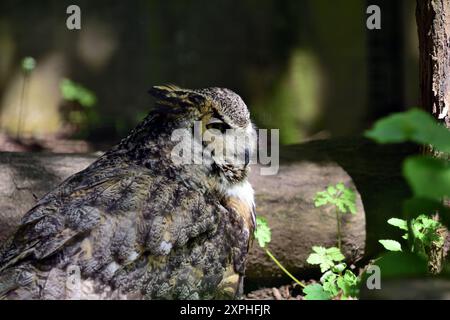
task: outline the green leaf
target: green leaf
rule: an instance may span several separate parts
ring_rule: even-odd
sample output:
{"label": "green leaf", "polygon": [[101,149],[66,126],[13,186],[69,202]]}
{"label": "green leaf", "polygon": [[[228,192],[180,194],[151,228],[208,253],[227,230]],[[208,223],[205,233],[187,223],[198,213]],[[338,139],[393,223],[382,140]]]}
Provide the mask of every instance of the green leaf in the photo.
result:
{"label": "green leaf", "polygon": [[328,194],[332,196],[334,196],[337,192],[336,188],[333,186],[328,186],[327,189]]}
{"label": "green leaf", "polygon": [[402,219],[396,218],[392,218],[387,221],[390,225],[400,228],[402,230],[408,231],[408,228],[407,221],[406,221]]}
{"label": "green leaf", "polygon": [[311,284],[307,286],[303,289],[303,293],[305,294],[305,300],[329,300],[331,297],[329,293],[325,292],[322,286],[322,285],[315,283],[316,284]]}
{"label": "green leaf", "polygon": [[446,228],[450,228],[450,209],[442,204],[441,199],[431,200],[430,199],[418,198],[417,197],[406,200],[403,205],[403,211],[408,220],[411,220],[423,214],[432,215],[439,211],[440,221],[448,227]]}
{"label": "green leaf", "polygon": [[316,253],[311,253],[307,259],[308,264],[317,265],[321,264],[324,260],[322,256]]}
{"label": "green leaf", "polygon": [[409,141],[421,144],[428,144],[432,145],[438,150],[449,153],[450,151],[450,131],[443,126],[438,124],[436,120],[425,111],[417,109],[413,109],[407,112],[397,113],[380,120],[376,122],[373,128],[365,133],[365,136],[380,143],[397,143]]}
{"label": "green leaf", "polygon": [[328,193],[324,191],[322,191],[316,193],[314,200],[315,207],[319,207],[327,204],[331,202],[332,201],[332,197],[330,197]]}
{"label": "green leaf", "polygon": [[332,259],[332,260],[337,262],[341,261],[345,259],[345,257],[341,252],[339,248],[335,247],[331,247],[326,250],[326,255]]}
{"label": "green leaf", "polygon": [[415,195],[415,196],[434,200],[438,200],[445,196],[450,196],[450,169],[448,161],[422,156],[414,156],[406,159],[404,163],[403,170],[404,175],[412,189]]}
{"label": "green leaf", "polygon": [[402,251],[401,244],[398,242],[394,240],[389,240],[390,239],[386,240],[379,240],[379,244],[380,242],[385,248],[386,249],[390,251]]}
{"label": "green leaf", "polygon": [[257,240],[260,247],[264,248],[271,240],[271,231],[270,227],[269,227],[266,219],[262,217],[257,217],[256,222],[256,228],[254,234],[255,239]]}
{"label": "green leaf", "polygon": [[320,280],[322,284],[323,290],[330,294],[331,298],[335,296],[339,293],[339,289],[336,283],[337,275],[331,271],[327,271],[321,278]]}
{"label": "green leaf", "polygon": [[411,225],[414,238],[420,240],[425,247],[429,247],[434,243],[439,246],[442,246],[444,243],[444,237],[437,231],[444,226],[441,223],[432,218],[425,215],[421,215],[416,218],[412,220]]}
{"label": "green leaf", "polygon": [[339,276],[336,282],[337,282],[337,286],[342,290],[343,294],[343,298],[354,297],[356,297],[358,293],[358,288],[359,280],[357,276],[350,270],[347,270],[343,276]]}
{"label": "green leaf", "polygon": [[375,261],[375,265],[377,265],[380,269],[382,278],[389,278],[410,277],[423,276],[428,274],[428,264],[426,260],[419,256],[415,254],[407,252],[387,252]]}
{"label": "green leaf", "polygon": [[324,191],[317,192],[314,198],[315,207],[319,207],[327,204],[331,204],[335,206],[341,213],[345,213],[350,212],[355,215],[356,211],[356,193],[350,189],[346,188],[343,183],[339,183],[334,186],[328,186],[326,190]]}
{"label": "green leaf", "polygon": [[315,246],[312,248],[315,253],[310,254],[308,258],[307,257],[307,262],[313,265],[319,265],[322,273],[324,273],[335,265],[335,263],[343,260],[346,258],[342,254],[339,249],[334,247],[327,249],[323,247]]}
{"label": "green leaf", "polygon": [[336,184],[336,189],[340,191],[345,191],[346,189],[344,184],[343,183],[340,183]]}
{"label": "green leaf", "polygon": [[94,93],[83,86],[77,83],[76,83],[69,79],[63,79],[60,84],[60,89],[62,96],[65,100],[78,102],[80,105],[86,108],[91,108],[97,103],[97,99]]}
{"label": "green leaf", "polygon": [[333,281],[337,278],[337,276],[333,271],[329,270],[324,273],[320,279],[320,282],[323,283]]}
{"label": "green leaf", "polygon": [[344,275],[344,280],[348,283],[352,285],[357,285],[358,283],[358,278],[351,270],[347,270],[345,274]]}

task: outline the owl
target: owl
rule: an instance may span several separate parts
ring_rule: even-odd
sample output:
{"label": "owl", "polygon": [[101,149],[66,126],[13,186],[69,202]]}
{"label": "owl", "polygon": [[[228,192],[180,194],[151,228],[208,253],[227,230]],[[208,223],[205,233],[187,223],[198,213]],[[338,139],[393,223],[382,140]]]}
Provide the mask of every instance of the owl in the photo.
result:
{"label": "owl", "polygon": [[[84,170],[73,175],[38,201],[36,205],[24,215],[17,230],[0,248],[0,297],[4,299],[226,299],[240,297],[247,255],[255,226],[254,191],[247,180],[250,158],[255,148],[255,130],[245,103],[237,94],[228,89],[216,88],[192,90],[171,86],[156,86],[149,91],[157,100],[154,108],[130,134]],[[181,146],[183,151],[191,149],[199,151],[188,161],[178,161],[175,150]],[[183,141],[174,138],[174,132],[183,132]]]}

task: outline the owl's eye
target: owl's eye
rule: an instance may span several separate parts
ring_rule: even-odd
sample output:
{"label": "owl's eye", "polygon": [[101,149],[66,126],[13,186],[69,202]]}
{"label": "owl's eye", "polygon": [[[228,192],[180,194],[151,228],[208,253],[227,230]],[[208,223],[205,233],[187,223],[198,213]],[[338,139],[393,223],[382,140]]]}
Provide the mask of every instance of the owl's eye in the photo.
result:
{"label": "owl's eye", "polygon": [[222,133],[225,133],[227,129],[231,129],[231,127],[227,124],[220,120],[215,118],[211,119],[206,125],[206,129],[214,129],[218,130]]}

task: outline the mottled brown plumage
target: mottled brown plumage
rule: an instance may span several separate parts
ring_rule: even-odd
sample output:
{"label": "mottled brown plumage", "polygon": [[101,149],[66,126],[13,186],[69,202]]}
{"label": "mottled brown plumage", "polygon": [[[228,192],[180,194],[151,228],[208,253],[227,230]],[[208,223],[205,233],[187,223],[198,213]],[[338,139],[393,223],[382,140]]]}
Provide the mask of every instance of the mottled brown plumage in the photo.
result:
{"label": "mottled brown plumage", "polygon": [[[200,121],[204,127],[228,126],[237,134],[247,137],[255,135],[247,108],[239,96],[227,89],[186,90],[171,86],[153,88],[151,92],[158,100],[156,109],[123,140],[86,169],[70,177],[57,188],[39,200],[35,207],[25,214],[17,231],[0,249],[0,297],[10,299],[190,299],[233,298],[239,293],[244,273],[246,256],[254,225],[254,210],[252,189],[247,181],[248,163],[230,163],[229,158],[212,155],[210,164],[175,164],[170,154],[177,141],[170,141],[173,129],[186,128],[191,132],[195,121]],[[227,148],[228,141],[217,136],[217,142]],[[248,148],[253,149],[251,143],[246,149],[244,158],[248,159]]]}

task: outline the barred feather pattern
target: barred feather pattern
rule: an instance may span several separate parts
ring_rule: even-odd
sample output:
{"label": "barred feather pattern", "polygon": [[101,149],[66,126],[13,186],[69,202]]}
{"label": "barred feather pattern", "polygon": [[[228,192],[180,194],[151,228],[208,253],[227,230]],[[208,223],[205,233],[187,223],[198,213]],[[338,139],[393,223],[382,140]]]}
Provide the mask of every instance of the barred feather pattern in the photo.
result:
{"label": "barred feather pattern", "polygon": [[[191,126],[193,120],[199,119],[209,107],[208,100],[196,95],[192,98],[189,90],[182,95],[172,92],[180,88],[165,87],[173,96],[167,102],[174,110],[162,111],[161,104],[127,137],[87,168],[64,181],[61,185],[38,201],[34,208],[25,214],[17,231],[0,247],[0,297],[6,299],[211,299],[234,298],[240,293],[245,266],[245,260],[253,226],[249,226],[242,214],[231,207],[217,185],[220,181],[216,173],[203,166],[174,165],[170,159],[171,142],[170,133],[174,128]],[[69,283],[72,270],[79,270],[79,276],[74,283]]]}

